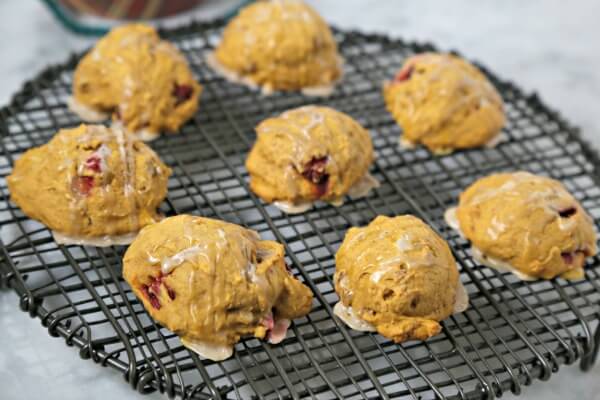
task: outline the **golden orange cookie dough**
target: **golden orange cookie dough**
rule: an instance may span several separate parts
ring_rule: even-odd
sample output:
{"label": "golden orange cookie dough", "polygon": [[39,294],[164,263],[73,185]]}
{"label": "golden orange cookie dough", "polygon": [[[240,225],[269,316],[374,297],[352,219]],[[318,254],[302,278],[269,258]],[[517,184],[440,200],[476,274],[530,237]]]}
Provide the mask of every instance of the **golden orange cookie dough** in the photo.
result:
{"label": "golden orange cookie dough", "polygon": [[457,149],[473,148],[493,144],[505,123],[502,98],[486,77],[475,66],[456,56],[448,54],[424,53],[409,57],[393,80],[384,84],[383,94],[387,108],[402,129],[402,143],[410,147],[421,143],[435,153],[447,153]]}
{"label": "golden orange cookie dough", "polygon": [[84,56],[77,66],[73,78],[73,97],[71,103],[71,109],[79,114],[82,119],[93,122],[103,118],[108,113],[113,113],[113,119],[122,123],[130,133],[135,133],[145,140],[151,140],[163,131],[176,132],[197,110],[201,87],[195,80],[184,56],[174,45],[160,38],[153,27],[142,24],[131,24],[115,28],[107,35],[98,41],[94,48]]}
{"label": "golden orange cookie dough", "polygon": [[[465,290],[460,283],[455,260],[446,242],[421,220],[410,215],[392,217],[378,216],[368,226],[349,229],[336,255],[335,289],[341,300],[334,308],[335,313],[352,328],[362,330],[375,330],[384,336],[398,342],[415,339],[424,340],[439,333],[442,328],[438,322],[453,314],[459,296],[466,295],[459,292]],[[465,309],[467,300],[461,299],[460,311]]]}
{"label": "golden orange cookie dough", "polygon": [[256,128],[257,139],[246,161],[246,166],[249,172],[251,190],[267,202],[275,202],[292,212],[299,212],[311,207],[311,201],[320,200],[336,203],[353,188],[360,187],[355,194],[359,196],[376,184],[368,173],[368,169],[373,160],[373,148],[369,132],[353,119],[347,115],[328,107],[305,106],[284,112],[279,116],[262,121]]}
{"label": "golden orange cookie dough", "polygon": [[482,264],[503,270],[510,270],[525,280],[538,278],[549,279],[559,276],[568,279],[578,279],[583,277],[585,258],[597,254],[596,237],[593,221],[580,204],[559,181],[525,172],[494,174],[478,180],[462,193],[453,219],[454,210],[450,210],[447,214],[448,223],[461,231],[464,236],[472,242],[474,255]]}
{"label": "golden orange cookie dough", "polygon": [[244,336],[266,337],[273,343],[283,340],[291,319],[306,315],[311,309],[312,291],[289,273],[284,260],[284,247],[277,242],[261,240],[256,232],[233,224],[217,220],[187,215],[178,215],[144,228],[125,254],[123,262],[123,275],[152,317],[182,338],[182,343],[204,357],[215,360],[227,359],[232,353],[234,344]]}
{"label": "golden orange cookie dough", "polygon": [[337,51],[337,45],[327,24],[310,6],[299,0],[277,0],[275,1],[260,1],[245,7],[225,28],[222,39],[209,62],[219,71],[224,73],[234,80],[243,80],[251,84],[260,86],[267,91],[276,90],[299,90],[305,88],[324,88],[332,85],[342,75],[342,63]]}
{"label": "golden orange cookie dough", "polygon": [[41,222],[54,231],[55,239],[62,243],[74,243],[91,244],[99,246],[130,242],[139,229],[160,219],[157,209],[167,193],[167,182],[171,171],[148,146],[128,135],[120,128],[107,128],[101,125],[81,125],[76,128],[61,130],[45,145],[29,150],[18,159],[11,174],[7,179],[12,201],[18,205],[26,215]]}

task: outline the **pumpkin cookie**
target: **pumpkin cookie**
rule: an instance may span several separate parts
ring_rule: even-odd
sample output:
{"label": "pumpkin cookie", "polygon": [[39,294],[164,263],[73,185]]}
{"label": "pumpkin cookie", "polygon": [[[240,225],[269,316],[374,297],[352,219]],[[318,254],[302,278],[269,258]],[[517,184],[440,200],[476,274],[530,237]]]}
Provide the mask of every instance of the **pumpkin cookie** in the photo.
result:
{"label": "pumpkin cookie", "polygon": [[336,255],[335,289],[340,298],[333,311],[350,327],[357,330],[374,331],[397,342],[415,339],[424,340],[439,333],[441,329],[439,322],[454,313],[464,311],[468,304],[468,298],[459,278],[455,260],[446,242],[421,220],[413,216],[406,215],[394,217],[378,216],[366,227],[349,229]]}
{"label": "pumpkin cookie", "polygon": [[482,264],[498,269],[511,271],[522,279],[529,280],[540,278],[549,279],[559,276],[568,279],[581,279],[584,274],[583,268],[586,258],[597,254],[596,237],[593,221],[580,204],[559,181],[525,172],[495,174],[478,180],[461,194],[458,207],[449,210],[446,214],[448,224],[461,232],[473,244],[473,256]]}
{"label": "pumpkin cookie", "polygon": [[272,343],[277,343],[284,339],[291,320],[305,315],[310,311],[313,297],[310,289],[292,276],[286,268],[283,245],[275,242],[260,240],[258,233],[236,225],[217,220],[186,215],[181,215],[166,219],[142,230],[125,254],[123,262],[123,275],[152,317],[180,336],[184,345],[204,357],[214,360],[221,360],[231,356],[234,344],[244,336],[266,338]]}
{"label": "pumpkin cookie", "polygon": [[409,147],[421,143],[435,153],[448,153],[457,149],[461,149],[493,145],[499,139],[498,135],[505,123],[502,99],[491,83],[475,66],[456,56],[448,54],[424,53],[408,58],[393,80],[384,84],[383,94],[387,108],[402,129],[401,143]]}
{"label": "pumpkin cookie", "polygon": [[84,120],[93,122],[104,119],[111,113],[115,121],[122,123],[128,132],[138,134],[142,140],[152,140],[162,132],[176,132],[197,110],[201,87],[195,80],[185,58],[177,48],[169,42],[161,40],[154,28],[141,24],[132,24],[115,28],[97,43],[93,49],[83,57],[75,69],[73,81],[73,96],[70,102],[70,108]]}
{"label": "pumpkin cookie", "polygon": [[109,128],[99,125],[82,125],[76,128],[61,130],[45,145],[29,150],[18,159],[11,174],[7,179],[12,201],[18,205],[26,215],[41,222],[52,229],[56,240],[61,243],[89,244],[99,246],[129,243],[141,228],[160,219],[157,208],[167,194],[167,182],[171,171],[147,145],[125,134],[119,127]]}
{"label": "pumpkin cookie", "polygon": [[306,90],[308,94],[325,95],[342,73],[342,63],[337,51],[336,43],[328,26],[316,12],[302,1],[292,0],[279,0],[277,1],[260,1],[246,7],[228,24],[223,33],[222,40],[208,61],[217,71],[234,81],[242,81],[252,86],[260,86],[267,92],[275,90]]}
{"label": "pumpkin cookie", "polygon": [[364,195],[373,187],[378,185],[377,181],[367,173],[373,159],[373,148],[369,132],[349,116],[328,107],[306,106],[284,112],[279,116],[265,120],[256,127],[257,139],[245,163],[250,175],[250,188],[265,201],[271,202],[288,212],[303,212],[310,208],[314,200],[321,200],[337,204],[347,194],[357,197]]}

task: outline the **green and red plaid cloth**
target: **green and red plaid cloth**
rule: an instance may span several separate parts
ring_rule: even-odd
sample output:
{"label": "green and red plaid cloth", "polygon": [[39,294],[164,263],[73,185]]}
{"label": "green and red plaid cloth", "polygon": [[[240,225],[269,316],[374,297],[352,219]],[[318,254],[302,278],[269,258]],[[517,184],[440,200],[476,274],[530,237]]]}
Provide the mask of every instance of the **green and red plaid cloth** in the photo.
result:
{"label": "green and red plaid cloth", "polygon": [[122,20],[147,19],[151,19],[169,16],[192,9],[204,0],[58,0],[61,4],[72,12],[79,14],[84,14]]}
{"label": "green and red plaid cloth", "polygon": [[[146,20],[154,20],[185,12],[194,8],[206,1],[202,0],[41,0],[48,8],[64,27],[77,34],[97,36],[103,35],[119,21]],[[235,15],[240,7],[252,2],[254,0],[240,0],[237,4],[220,16],[226,20]]]}

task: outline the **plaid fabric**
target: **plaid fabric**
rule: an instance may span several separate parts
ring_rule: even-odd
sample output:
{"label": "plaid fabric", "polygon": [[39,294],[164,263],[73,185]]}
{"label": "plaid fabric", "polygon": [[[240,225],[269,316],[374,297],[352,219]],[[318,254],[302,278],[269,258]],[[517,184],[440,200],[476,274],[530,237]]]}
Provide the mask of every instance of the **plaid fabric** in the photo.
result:
{"label": "plaid fabric", "polygon": [[70,10],[78,14],[87,14],[117,19],[149,19],[168,16],[184,11],[188,10],[198,5],[203,0],[57,0]]}

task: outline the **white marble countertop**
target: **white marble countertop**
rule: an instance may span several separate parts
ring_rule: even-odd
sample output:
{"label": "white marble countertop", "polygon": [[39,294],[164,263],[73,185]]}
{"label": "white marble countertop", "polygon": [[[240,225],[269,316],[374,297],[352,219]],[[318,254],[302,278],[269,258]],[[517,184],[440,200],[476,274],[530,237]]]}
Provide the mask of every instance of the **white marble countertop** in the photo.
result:
{"label": "white marble countertop", "polygon": [[[587,0],[569,3],[558,0],[543,0],[490,2],[461,0],[452,2],[426,1],[309,0],[329,21],[341,27],[388,33],[394,36],[432,42],[444,49],[456,49],[488,66],[501,76],[512,80],[529,91],[536,90],[547,104],[561,111],[568,120],[582,128],[584,136],[600,149],[600,50],[598,46],[600,1]],[[17,296],[10,292],[0,290],[0,398],[9,400],[38,398],[63,400],[88,399],[163,399],[160,394],[142,396],[131,390],[118,373],[80,359],[75,349],[66,347],[62,340],[50,337],[40,323],[18,310]],[[80,50],[90,45],[91,40],[76,37],[62,29],[38,1],[1,0],[0,8],[0,105],[5,104],[25,79],[31,78],[48,64],[63,61],[70,52]],[[576,366],[564,367],[546,383],[536,381],[533,386],[524,388],[523,399],[563,400],[568,399],[591,400],[600,398],[600,363],[590,372],[582,374]],[[510,393],[503,398],[515,398]]]}

